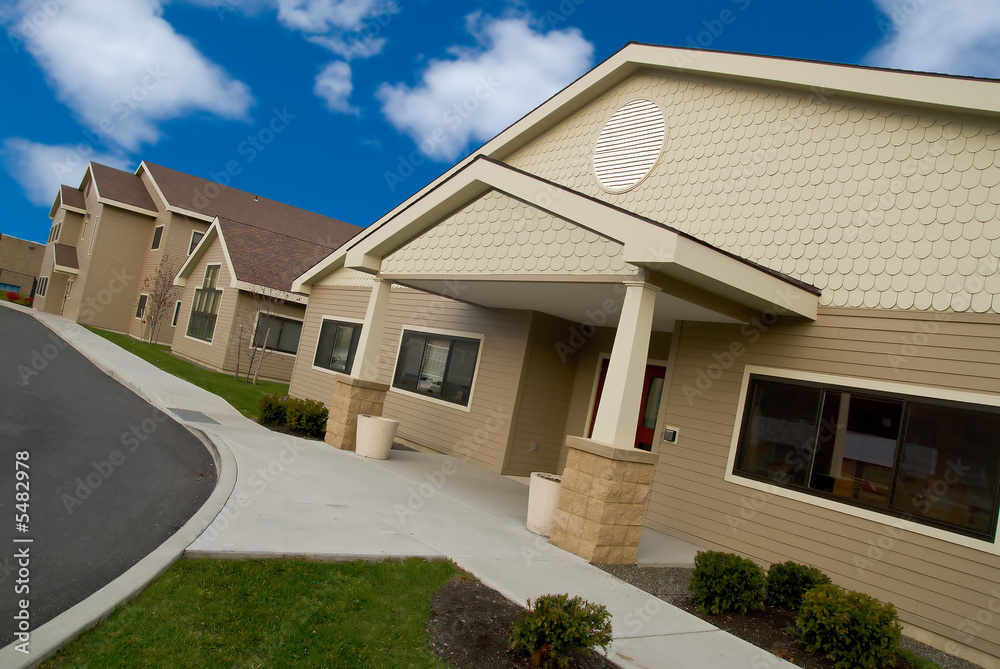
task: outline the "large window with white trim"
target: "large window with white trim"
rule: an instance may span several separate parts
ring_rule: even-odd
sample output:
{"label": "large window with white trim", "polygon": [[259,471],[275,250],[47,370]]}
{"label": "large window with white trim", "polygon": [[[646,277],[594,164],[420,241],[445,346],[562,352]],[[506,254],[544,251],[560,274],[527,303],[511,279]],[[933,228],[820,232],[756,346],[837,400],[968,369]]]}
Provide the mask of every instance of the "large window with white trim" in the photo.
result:
{"label": "large window with white trim", "polygon": [[750,377],[734,468],[734,474],[977,537],[993,540],[996,530],[998,507],[1000,408],[834,385],[754,375]]}
{"label": "large window with white trim", "polygon": [[393,387],[424,395],[463,406],[468,406],[480,348],[480,339],[404,330],[393,381]]}
{"label": "large window with white trim", "polygon": [[363,325],[359,323],[347,322],[323,318],[314,361],[314,366],[346,374],[351,374],[355,355]]}
{"label": "large window with white trim", "polygon": [[212,341],[221,299],[222,291],[216,288],[221,265],[210,265],[206,269],[202,287],[195,290],[187,331],[188,336],[208,342]]}

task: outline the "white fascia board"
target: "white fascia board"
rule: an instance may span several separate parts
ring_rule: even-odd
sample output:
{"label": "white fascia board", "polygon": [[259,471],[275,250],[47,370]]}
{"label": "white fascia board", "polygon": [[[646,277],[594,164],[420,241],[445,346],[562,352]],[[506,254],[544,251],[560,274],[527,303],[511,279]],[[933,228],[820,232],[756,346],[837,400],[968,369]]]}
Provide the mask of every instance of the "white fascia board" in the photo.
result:
{"label": "white fascia board", "polygon": [[155,211],[146,209],[99,196],[97,202],[101,204],[109,205],[137,213],[155,218],[159,213]]}
{"label": "white fascia board", "polygon": [[170,212],[184,215],[199,220],[207,222],[211,222],[215,220],[215,216],[208,215],[168,204],[165,208]]}
{"label": "white fascia board", "polygon": [[[188,256],[175,276],[173,285],[182,287],[186,285],[187,278],[193,270],[199,260],[205,253],[212,240],[217,236],[221,238],[217,219],[215,219],[193,252]],[[227,263],[230,264],[228,260],[228,252],[226,252],[227,259]]]}
{"label": "white fascia board", "polygon": [[73,275],[79,275],[79,269],[53,264],[53,271]]}
{"label": "white fascia board", "polygon": [[238,280],[234,282],[233,287],[255,294],[267,296],[273,296],[274,298],[297,304],[305,305],[309,301],[307,296],[269,287]]}

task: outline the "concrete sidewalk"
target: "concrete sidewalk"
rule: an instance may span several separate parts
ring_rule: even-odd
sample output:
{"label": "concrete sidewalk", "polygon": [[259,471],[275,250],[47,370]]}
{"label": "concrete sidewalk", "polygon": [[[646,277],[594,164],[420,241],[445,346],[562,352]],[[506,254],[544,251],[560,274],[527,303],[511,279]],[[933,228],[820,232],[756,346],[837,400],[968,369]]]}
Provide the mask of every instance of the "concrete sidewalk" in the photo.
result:
{"label": "concrete sidewalk", "polygon": [[[613,617],[615,641],[607,655],[622,667],[696,667],[705,668],[794,666],[619,580],[526,530],[527,486],[448,456],[395,450],[388,461],[373,461],[312,441],[274,433],[243,417],[225,401],[158,369],[62,317],[33,313],[106,372],[191,428],[204,434],[218,448],[222,469],[235,467],[235,485],[230,472],[220,472],[220,486],[233,485],[223,510],[185,552],[192,556],[299,556],[327,560],[372,559],[406,557],[449,558],[518,604],[547,593],[570,593],[607,606]],[[689,563],[694,547],[653,535],[643,548],[641,562],[662,564]]]}

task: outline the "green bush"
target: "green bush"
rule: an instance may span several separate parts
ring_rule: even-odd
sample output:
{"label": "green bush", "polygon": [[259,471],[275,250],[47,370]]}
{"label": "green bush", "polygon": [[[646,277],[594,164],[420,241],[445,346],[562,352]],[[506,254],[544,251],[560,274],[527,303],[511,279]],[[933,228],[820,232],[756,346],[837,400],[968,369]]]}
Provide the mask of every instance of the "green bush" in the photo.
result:
{"label": "green bush", "polygon": [[772,564],[767,573],[767,600],[771,605],[780,606],[797,611],[801,603],[803,594],[815,586],[829,584],[831,579],[817,568],[789,561],[788,562]]}
{"label": "green bush", "polygon": [[528,608],[512,626],[510,630],[509,641],[511,648],[529,653],[534,667],[557,667],[564,669],[570,666],[576,649],[588,654],[595,645],[606,649],[612,640],[611,616],[605,607],[588,602],[579,597],[569,598],[568,594],[540,596],[534,602],[528,601]]}
{"label": "green bush", "polygon": [[286,423],[287,396],[269,393],[265,393],[260,398],[258,405],[259,420],[261,424],[268,425],[282,425]]}
{"label": "green bush", "polygon": [[288,428],[314,438],[322,438],[325,434],[328,411],[323,403],[313,400],[306,400],[294,398],[286,398],[286,423]]}
{"label": "green bush", "polygon": [[895,659],[901,634],[896,610],[892,604],[885,604],[874,598],[859,592],[846,590],[834,585],[820,585],[804,593],[796,620],[796,628],[800,639],[810,652],[820,652],[835,662],[836,669],[878,669],[895,666]]}
{"label": "green bush", "polygon": [[753,561],[734,554],[712,551],[703,551],[696,554],[690,585],[694,603],[701,612],[713,614],[734,611],[743,613],[764,608],[763,602],[765,591],[766,580],[764,571]]}

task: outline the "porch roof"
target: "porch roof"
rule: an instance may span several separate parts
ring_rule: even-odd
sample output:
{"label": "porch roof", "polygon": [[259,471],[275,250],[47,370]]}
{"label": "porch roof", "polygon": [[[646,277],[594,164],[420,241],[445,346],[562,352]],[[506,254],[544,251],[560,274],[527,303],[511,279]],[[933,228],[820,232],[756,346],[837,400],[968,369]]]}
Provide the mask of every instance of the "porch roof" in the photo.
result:
{"label": "porch roof", "polygon": [[78,274],[79,266],[76,247],[65,244],[57,243],[53,245],[54,255],[53,267],[54,271],[75,275]]}
{"label": "porch roof", "polygon": [[[724,251],[680,231],[480,155],[438,185],[412,201],[405,209],[339,249],[325,261],[325,274],[340,267],[355,269],[427,291],[490,307],[533,309],[579,321],[585,310],[615,297],[613,287],[629,280],[644,280],[662,289],[656,311],[672,315],[660,323],[659,329],[672,329],[673,319],[747,321],[754,313],[767,310],[798,317],[815,318],[819,291],[812,286]],[[470,203],[493,190],[621,246],[621,257],[630,271],[596,276],[569,271],[543,275],[533,272],[494,274],[385,273],[382,260]],[[291,289],[306,292],[313,279],[308,273],[294,282]],[[465,286],[459,295],[447,287],[459,278]]]}

